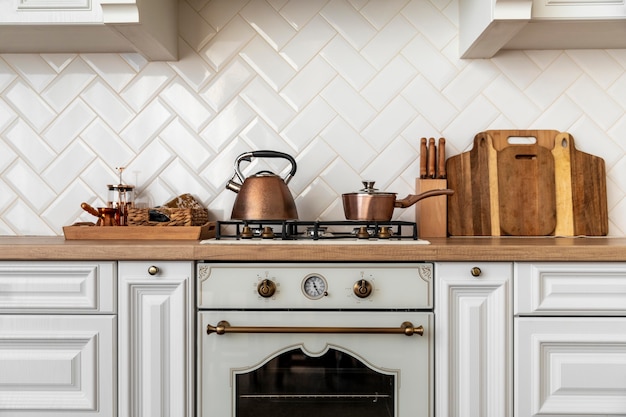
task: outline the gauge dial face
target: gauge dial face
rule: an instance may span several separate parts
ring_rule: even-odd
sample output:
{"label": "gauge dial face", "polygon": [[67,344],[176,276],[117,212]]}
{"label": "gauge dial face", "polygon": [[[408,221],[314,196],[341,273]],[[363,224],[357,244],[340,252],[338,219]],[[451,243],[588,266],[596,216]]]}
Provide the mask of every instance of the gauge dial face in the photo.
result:
{"label": "gauge dial face", "polygon": [[321,298],[327,294],[327,282],[322,276],[318,275],[308,275],[303,281],[302,285],[302,289],[306,297],[313,299],[317,299]]}

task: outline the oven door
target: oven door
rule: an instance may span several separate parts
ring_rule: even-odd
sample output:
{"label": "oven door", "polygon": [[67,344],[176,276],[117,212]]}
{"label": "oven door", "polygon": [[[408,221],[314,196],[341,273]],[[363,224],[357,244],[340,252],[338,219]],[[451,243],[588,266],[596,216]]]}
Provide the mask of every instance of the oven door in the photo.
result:
{"label": "oven door", "polygon": [[[431,334],[433,315],[425,312],[301,311],[201,311],[199,315],[198,382],[198,408],[200,417],[276,417],[287,416],[310,417],[336,416],[383,417],[432,417],[433,339]],[[421,336],[419,326],[424,328]]]}

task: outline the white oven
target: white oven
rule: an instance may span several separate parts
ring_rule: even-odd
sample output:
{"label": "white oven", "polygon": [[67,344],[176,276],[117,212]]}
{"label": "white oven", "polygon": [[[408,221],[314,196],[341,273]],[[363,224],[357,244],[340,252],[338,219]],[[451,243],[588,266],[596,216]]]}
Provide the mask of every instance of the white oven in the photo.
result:
{"label": "white oven", "polygon": [[313,417],[335,416],[384,417],[427,417],[433,415],[433,265],[426,263],[236,263],[198,263],[198,417]]}

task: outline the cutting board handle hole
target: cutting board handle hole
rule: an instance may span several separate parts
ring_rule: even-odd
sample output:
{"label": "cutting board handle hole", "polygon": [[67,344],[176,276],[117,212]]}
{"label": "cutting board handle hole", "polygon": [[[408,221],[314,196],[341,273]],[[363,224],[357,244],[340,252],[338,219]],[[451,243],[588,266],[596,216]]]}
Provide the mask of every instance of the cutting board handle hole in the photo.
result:
{"label": "cutting board handle hole", "polygon": [[536,137],[526,136],[511,136],[507,138],[507,140],[508,144],[513,145],[532,145],[537,144],[537,139]]}
{"label": "cutting board handle hole", "polygon": [[562,139],[561,145],[563,148],[567,148],[568,146],[568,140],[564,138],[565,139]]}
{"label": "cutting board handle hole", "polygon": [[515,159],[522,160],[535,160],[537,157],[537,155],[531,154],[517,154],[516,156],[515,154]]}

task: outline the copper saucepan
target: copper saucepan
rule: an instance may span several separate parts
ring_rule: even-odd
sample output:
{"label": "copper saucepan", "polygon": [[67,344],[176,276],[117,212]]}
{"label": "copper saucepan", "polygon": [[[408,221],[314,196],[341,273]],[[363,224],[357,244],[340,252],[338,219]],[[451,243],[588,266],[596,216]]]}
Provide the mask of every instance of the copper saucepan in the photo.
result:
{"label": "copper saucepan", "polygon": [[393,214],[394,208],[406,208],[411,206],[425,198],[442,195],[450,195],[455,192],[450,189],[437,189],[431,190],[415,195],[409,195],[403,199],[396,199],[396,193],[383,192],[379,192],[374,187],[374,181],[363,181],[364,188],[358,192],[342,194],[344,212],[347,220],[382,221],[387,221],[391,220]]}

